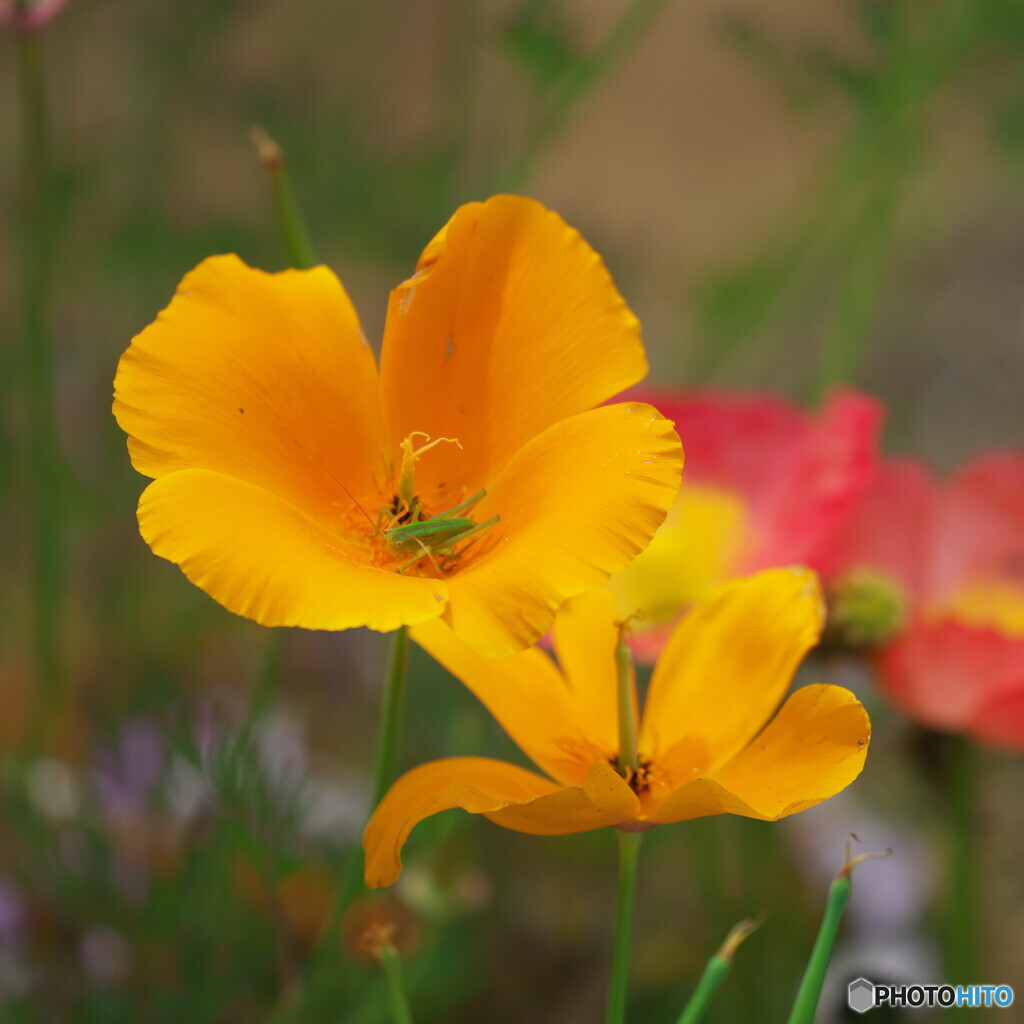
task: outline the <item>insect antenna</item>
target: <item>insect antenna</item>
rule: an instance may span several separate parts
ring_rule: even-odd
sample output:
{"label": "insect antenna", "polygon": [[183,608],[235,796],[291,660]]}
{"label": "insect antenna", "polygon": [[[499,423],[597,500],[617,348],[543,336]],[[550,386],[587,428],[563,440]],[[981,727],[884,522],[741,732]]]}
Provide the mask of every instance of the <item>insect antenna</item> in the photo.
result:
{"label": "insect antenna", "polygon": [[379,528],[369,515],[364,507],[346,486],[328,469],[324,463],[309,451],[301,442],[293,438],[293,443],[311,459],[340,487],[362,513],[376,534],[382,537],[386,536]]}

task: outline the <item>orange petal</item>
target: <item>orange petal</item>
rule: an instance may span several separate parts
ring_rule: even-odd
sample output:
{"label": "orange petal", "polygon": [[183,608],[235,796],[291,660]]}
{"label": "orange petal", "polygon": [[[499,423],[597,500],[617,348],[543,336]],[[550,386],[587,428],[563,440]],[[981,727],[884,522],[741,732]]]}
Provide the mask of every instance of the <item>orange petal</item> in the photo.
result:
{"label": "orange petal", "polygon": [[640,750],[677,777],[673,781],[711,774],[746,746],[780,703],[803,656],[819,639],[825,613],[817,577],[806,568],[771,569],[724,585],[686,615],[668,640],[653,674],[644,712],[639,742]]}
{"label": "orange petal", "polygon": [[471,813],[483,814],[507,828],[535,834],[564,834],[592,829],[631,818],[639,805],[628,785],[608,766],[596,764],[581,787],[563,788],[531,772],[504,762],[484,758],[462,757],[426,763],[401,776],[389,790],[368,822],[363,838],[366,885],[373,888],[394,883],[401,870],[400,851],[413,827],[420,821],[443,810],[460,807]]}
{"label": "orange petal", "polygon": [[425,251],[415,275],[391,293],[381,360],[383,405],[394,445],[414,431],[459,439],[463,449],[445,445],[422,471],[423,489],[465,486],[469,493],[485,485],[530,438],[562,419],[600,404],[645,376],[647,367],[637,322],[614,285],[598,254],[557,215],[531,199],[505,195],[461,207]]}
{"label": "orange petal", "polygon": [[492,482],[476,513],[479,521],[497,512],[502,519],[482,543],[484,549],[448,580],[451,598],[445,618],[457,634],[481,652],[497,656],[513,653],[531,644],[550,628],[556,609],[568,598],[606,582],[611,573],[624,568],[651,539],[676,497],[682,460],[681,448],[670,423],[649,406],[630,403],[590,410],[557,423],[523,447]]}
{"label": "orange petal", "polygon": [[560,835],[586,831],[633,821],[637,818],[640,808],[638,797],[620,775],[607,763],[595,763],[588,771],[581,786],[563,788],[524,803],[510,803],[496,810],[482,812],[491,820],[504,827],[526,833],[540,835]]}
{"label": "orange petal", "polygon": [[271,491],[313,515],[331,516],[339,495],[338,481],[357,495],[370,487],[371,473],[381,473],[383,440],[375,363],[351,304],[338,279],[326,268],[269,274],[248,267],[234,255],[209,258],[185,277],[170,305],[136,338],[121,359],[115,381],[114,413],[128,437],[133,463],[140,473],[156,478],[183,469],[213,470]]}
{"label": "orange petal", "polygon": [[578,733],[569,689],[565,679],[548,655],[536,646],[502,659],[480,654],[460,639],[441,621],[432,621],[413,627],[411,637],[474,693],[508,734],[531,760],[554,778],[566,784],[580,782],[593,757],[581,769],[570,755],[571,741]]}
{"label": "orange petal", "polygon": [[707,777],[695,779],[679,787],[654,807],[648,819],[655,823],[665,823],[722,813],[729,813],[765,820],[774,820],[806,809],[838,793],[856,779],[863,767],[871,735],[870,723],[866,712],[851,692],[838,686],[814,685],[797,690],[756,740],[730,762]]}
{"label": "orange petal", "polygon": [[565,602],[555,620],[554,634],[559,666],[537,646],[507,657],[493,658],[477,653],[440,621],[426,622],[414,628],[411,637],[464,684],[480,700],[525,754],[550,776],[569,786],[581,783],[593,763],[613,760],[618,749],[616,675],[614,649],[617,639],[615,602],[608,590],[596,589]]}
{"label": "orange petal", "polygon": [[358,563],[349,557],[340,538],[284,500],[252,484],[204,469],[174,472],[151,483],[140,499],[139,518],[141,533],[156,554],[178,564],[190,580],[231,611],[270,626],[293,626],[333,630],[365,625],[383,632],[438,616],[443,609],[447,594],[446,582],[397,574]]}
{"label": "orange petal", "polygon": [[614,595],[606,588],[597,588],[566,601],[558,611],[553,628],[554,647],[569,688],[572,721],[576,723],[578,733],[586,738],[592,749],[606,752],[613,757],[617,755],[619,745],[617,691],[618,684],[615,651],[618,641],[617,623],[621,619]]}

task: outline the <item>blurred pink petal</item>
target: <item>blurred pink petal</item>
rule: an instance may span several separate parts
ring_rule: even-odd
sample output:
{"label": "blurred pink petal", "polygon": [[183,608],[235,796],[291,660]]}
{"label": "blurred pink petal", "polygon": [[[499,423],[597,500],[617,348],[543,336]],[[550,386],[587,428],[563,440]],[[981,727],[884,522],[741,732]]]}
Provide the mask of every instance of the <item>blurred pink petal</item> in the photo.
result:
{"label": "blurred pink petal", "polygon": [[6,25],[14,30],[27,33],[40,31],[56,18],[65,7],[69,6],[72,0],[38,0],[25,6],[20,5],[11,0],[0,0],[0,25]]}
{"label": "blurred pink petal", "polygon": [[646,389],[632,390],[629,397],[652,403],[675,422],[684,446],[686,464],[679,499],[655,541],[618,580],[617,587],[624,614],[643,607],[647,617],[635,627],[632,644],[638,659],[652,661],[681,614],[714,587],[729,579],[771,567],[799,564],[822,570],[832,563],[833,538],[846,526],[878,472],[877,437],[884,410],[876,400],[847,390],[834,394],[816,415],[768,394]]}

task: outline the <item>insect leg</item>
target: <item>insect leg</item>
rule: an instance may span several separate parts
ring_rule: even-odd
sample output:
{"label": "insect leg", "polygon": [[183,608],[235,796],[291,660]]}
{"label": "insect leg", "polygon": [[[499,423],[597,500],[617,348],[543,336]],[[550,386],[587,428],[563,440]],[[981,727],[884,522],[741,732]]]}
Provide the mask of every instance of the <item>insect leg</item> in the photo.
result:
{"label": "insect leg", "polygon": [[486,494],[486,490],[482,489],[460,503],[431,517],[431,519],[445,519],[458,517],[461,513],[470,509],[481,500]]}
{"label": "insect leg", "polygon": [[415,556],[396,570],[397,574],[402,574],[411,566],[418,562],[424,557],[428,558],[437,574],[441,572],[441,568],[433,556],[432,550],[418,537],[412,536],[411,538],[421,549],[421,553]]}
{"label": "insect leg", "polygon": [[459,552],[449,551],[442,563],[441,569],[445,568],[449,560],[466,552],[488,530],[500,521],[500,516],[496,514],[488,519],[447,540],[446,547],[448,548],[465,539],[472,538]]}

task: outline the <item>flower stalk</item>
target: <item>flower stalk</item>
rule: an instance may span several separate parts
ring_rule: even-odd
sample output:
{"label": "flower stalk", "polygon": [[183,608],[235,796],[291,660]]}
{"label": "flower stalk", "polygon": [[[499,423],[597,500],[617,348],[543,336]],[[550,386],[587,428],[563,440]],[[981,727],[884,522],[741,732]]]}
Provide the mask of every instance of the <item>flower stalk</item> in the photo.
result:
{"label": "flower stalk", "polygon": [[414,1024],[402,977],[400,957],[394,945],[388,944],[381,948],[378,958],[385,976],[388,990],[389,1003],[393,1024]]}
{"label": "flower stalk", "polygon": [[49,329],[53,234],[50,200],[52,169],[49,117],[39,34],[24,32],[17,35],[18,66],[23,142],[24,217],[23,222],[23,367],[27,409],[25,462],[31,535],[32,649],[36,689],[30,743],[41,744],[46,723],[54,723],[63,675],[60,653],[60,599],[63,577],[60,477],[54,394],[54,356]]}
{"label": "flower stalk", "polygon": [[844,864],[835,878],[830,888],[825,911],[816,941],[787,1024],[813,1024],[824,981],[840,925],[852,892],[852,871],[859,863],[869,859],[884,859],[892,853],[891,849],[881,853],[866,853],[852,858],[848,840]]}
{"label": "flower stalk", "polygon": [[618,830],[617,834],[619,853],[618,891],[612,963],[607,1002],[605,1024],[624,1024],[628,989],[628,981],[632,944],[633,912],[639,853],[643,833]]}
{"label": "flower stalk", "polygon": [[618,703],[619,742],[618,768],[621,774],[628,779],[638,766],[637,729],[637,719],[634,695],[634,672],[631,653],[628,643],[628,636],[630,624],[634,615],[617,624],[618,638],[615,650],[615,656],[618,685],[617,689]]}
{"label": "flower stalk", "polygon": [[289,261],[290,266],[296,269],[309,269],[318,263],[304,219],[294,194],[285,167],[283,152],[277,142],[260,126],[254,126],[249,133],[257,149],[261,161],[268,175],[276,218]]}
{"label": "flower stalk", "polygon": [[977,799],[977,751],[969,737],[959,736],[954,739],[954,762],[951,774],[952,789],[949,820],[951,827],[950,871],[945,922],[945,940],[947,964],[951,979],[959,983],[970,983],[980,976],[978,948],[978,914],[979,896],[975,810]]}
{"label": "flower stalk", "polygon": [[373,769],[373,780],[371,792],[371,809],[376,808],[395,776],[408,655],[408,629],[403,625],[393,635],[385,679],[385,689],[382,701]]}
{"label": "flower stalk", "polygon": [[676,1024],[699,1024],[713,996],[730,972],[734,955],[740,944],[759,926],[759,922],[748,919],[739,923],[733,927],[717,952],[708,962],[698,984],[684,1010]]}

